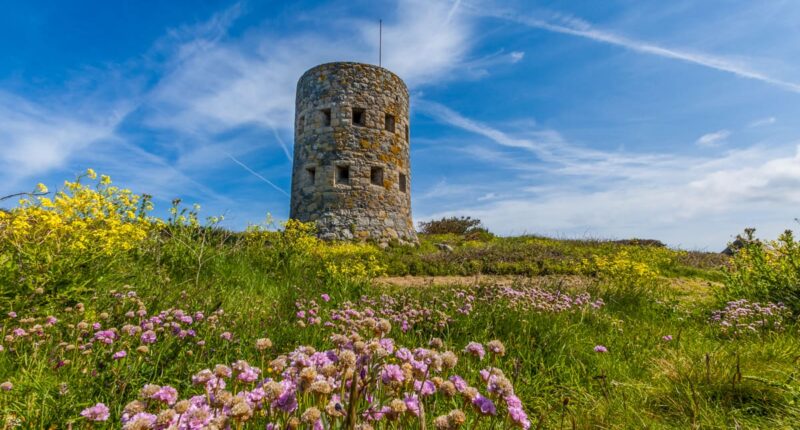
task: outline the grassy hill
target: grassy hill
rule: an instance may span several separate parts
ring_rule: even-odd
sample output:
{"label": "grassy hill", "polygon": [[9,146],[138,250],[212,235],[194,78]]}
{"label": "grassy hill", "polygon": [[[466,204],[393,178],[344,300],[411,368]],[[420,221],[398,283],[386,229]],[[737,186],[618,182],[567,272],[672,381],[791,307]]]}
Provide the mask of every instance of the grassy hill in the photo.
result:
{"label": "grassy hill", "polygon": [[321,243],[306,224],[291,222],[277,229],[255,227],[238,234],[215,227],[217,219],[201,222],[196,210],[176,205],[169,220],[150,218],[150,202],[88,175],[57,194],[32,195],[16,209],[0,215],[0,384],[0,425],[4,428],[121,428],[152,428],[203,423],[209,428],[263,428],[270,422],[280,428],[422,428],[542,428],[796,428],[799,424],[797,368],[800,344],[790,295],[798,265],[791,236],[759,255],[761,245],[745,249],[732,259],[715,254],[678,251],[636,242],[558,240],[531,236],[500,238],[489,235],[421,235],[421,246],[380,248],[367,244]]}

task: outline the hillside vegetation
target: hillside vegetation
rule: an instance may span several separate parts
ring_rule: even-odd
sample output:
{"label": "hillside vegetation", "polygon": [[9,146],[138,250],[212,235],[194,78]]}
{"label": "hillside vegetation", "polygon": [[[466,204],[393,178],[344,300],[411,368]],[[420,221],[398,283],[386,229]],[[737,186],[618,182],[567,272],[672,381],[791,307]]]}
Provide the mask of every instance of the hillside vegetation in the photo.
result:
{"label": "hillside vegetation", "polygon": [[[176,200],[167,220],[151,217],[151,200],[114,186],[110,178],[89,172],[53,193],[40,186],[9,211],[0,213],[0,428],[79,428],[178,429],[221,428],[315,429],[686,428],[798,428],[800,384],[797,380],[800,247],[789,231],[774,242],[747,241],[734,256],[673,250],[648,241],[559,240],[532,236],[500,238],[483,229],[422,235],[420,247],[379,247],[368,244],[319,242],[310,225],[292,221],[276,227],[268,223],[237,234],[218,227],[220,218],[200,219],[199,207],[184,207]],[[414,287],[377,282],[386,277],[423,277],[426,281]],[[438,286],[437,276],[462,276],[463,282]]]}

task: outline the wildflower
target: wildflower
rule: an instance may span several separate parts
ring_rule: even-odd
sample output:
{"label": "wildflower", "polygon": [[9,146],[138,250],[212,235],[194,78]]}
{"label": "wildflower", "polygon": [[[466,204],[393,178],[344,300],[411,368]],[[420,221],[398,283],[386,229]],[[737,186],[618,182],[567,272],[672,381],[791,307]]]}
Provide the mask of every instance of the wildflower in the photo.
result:
{"label": "wildflower", "polygon": [[270,339],[266,338],[261,338],[256,340],[256,349],[260,351],[263,351],[272,347],[272,342]]}
{"label": "wildflower", "polygon": [[88,170],[87,168],[86,174],[89,179],[94,180],[97,178],[97,174],[96,173],[93,169],[89,168]]}
{"label": "wildflower", "polygon": [[607,353],[608,351],[608,350],[605,346],[601,345],[597,345],[594,347],[594,351],[598,353]]}
{"label": "wildflower", "polygon": [[13,311],[11,311],[7,313],[7,316],[12,319],[16,318],[17,317],[17,313]]}
{"label": "wildflower", "polygon": [[95,339],[103,343],[108,344],[112,344],[116,338],[116,334],[110,330],[100,330],[95,333]]}
{"label": "wildflower", "polygon": [[399,385],[403,382],[405,378],[403,372],[399,366],[394,364],[385,365],[383,370],[381,373],[381,381],[386,385]]}
{"label": "wildflower", "polygon": [[156,333],[152,330],[148,330],[143,333],[140,337],[141,342],[145,344],[152,344],[156,342],[157,338]]}
{"label": "wildflower", "polygon": [[36,187],[36,193],[44,194],[48,193],[48,188],[42,183],[38,183]]}
{"label": "wildflower", "polygon": [[456,428],[462,425],[466,422],[466,416],[463,411],[456,409],[451,411],[448,415],[448,420],[452,428]]}
{"label": "wildflower", "polygon": [[225,331],[227,332],[223,332],[220,336],[223,340],[229,341],[231,340],[233,336],[232,333]]}
{"label": "wildflower", "polygon": [[418,391],[420,395],[424,396],[433,395],[436,391],[436,387],[431,380],[426,380],[424,381],[414,381],[414,388],[417,393]]}
{"label": "wildflower", "polygon": [[58,319],[56,317],[52,316],[48,316],[46,319],[46,325],[50,326],[55,325],[58,321]]}
{"label": "wildflower", "polygon": [[123,427],[123,430],[128,430],[151,429],[155,424],[157,420],[157,416],[153,414],[145,412],[139,412],[134,415],[127,421]]}
{"label": "wildflower", "polygon": [[214,369],[214,374],[218,377],[223,378],[227,378],[231,377],[232,373],[232,369],[230,367],[223,365],[217,364]]}
{"label": "wildflower", "polygon": [[127,352],[125,350],[121,350],[117,352],[115,352],[112,356],[112,357],[114,360],[118,360],[126,357],[127,356]]}
{"label": "wildflower", "polygon": [[0,390],[5,391],[11,391],[13,388],[13,384],[9,381],[5,381],[7,382],[0,383]]}
{"label": "wildflower", "polygon": [[412,395],[406,394],[403,400],[406,405],[408,411],[415,416],[420,416],[420,404],[419,399],[416,395]]}
{"label": "wildflower", "polygon": [[138,347],[137,347],[136,351],[141,354],[145,354],[149,353],[149,349],[147,346],[143,345],[142,345]]}
{"label": "wildflower", "polygon": [[324,293],[320,295],[324,302],[329,302],[331,298],[330,297],[328,294]]}
{"label": "wildflower", "polygon": [[662,339],[663,341],[668,342],[673,340],[673,336],[671,335],[666,335],[662,337]]}
{"label": "wildflower", "polygon": [[475,342],[469,342],[464,351],[480,359],[483,359],[485,355],[485,351],[482,344]]}
{"label": "wildflower", "polygon": [[472,400],[472,404],[478,409],[481,414],[486,415],[496,415],[496,408],[492,400],[481,395],[477,394]]}
{"label": "wildflower", "polygon": [[487,348],[494,354],[501,357],[505,355],[505,348],[503,344],[498,340],[493,340],[487,343]]}
{"label": "wildflower", "polygon": [[509,416],[514,423],[519,427],[525,430],[529,429],[531,425],[527,415],[521,407],[509,407],[508,410]]}
{"label": "wildflower", "polygon": [[109,409],[105,404],[101,403],[97,403],[96,405],[90,407],[83,410],[80,415],[87,419],[91,421],[106,421],[109,417]]}
{"label": "wildflower", "polygon": [[177,400],[178,394],[176,389],[170,386],[163,386],[149,396],[151,398],[162,402],[168,405],[174,404]]}

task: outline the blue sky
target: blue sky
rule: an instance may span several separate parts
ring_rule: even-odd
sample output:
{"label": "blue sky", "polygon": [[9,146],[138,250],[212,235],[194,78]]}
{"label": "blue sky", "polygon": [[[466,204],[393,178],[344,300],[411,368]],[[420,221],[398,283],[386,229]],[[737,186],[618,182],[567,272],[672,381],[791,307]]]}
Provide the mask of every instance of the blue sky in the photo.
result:
{"label": "blue sky", "polygon": [[89,167],[112,176],[116,183],[155,196],[158,210],[164,211],[173,197],[201,204],[206,215],[224,214],[231,229],[262,221],[268,212],[280,220],[288,215],[295,84],[304,70],[327,61],[377,62],[377,19],[384,19],[383,64],[407,81],[412,95],[412,204],[415,221],[450,215],[473,215],[500,234],[536,233],[562,237],[655,238],[683,248],[717,250],[745,227],[754,226],[767,238],[795,225],[800,199],[800,51],[800,4],[792,0],[558,1],[426,0],[321,2],[305,1],[106,2],[102,1],[32,1],[7,3],[0,18],[0,195],[32,189],[38,181],[54,188]]}

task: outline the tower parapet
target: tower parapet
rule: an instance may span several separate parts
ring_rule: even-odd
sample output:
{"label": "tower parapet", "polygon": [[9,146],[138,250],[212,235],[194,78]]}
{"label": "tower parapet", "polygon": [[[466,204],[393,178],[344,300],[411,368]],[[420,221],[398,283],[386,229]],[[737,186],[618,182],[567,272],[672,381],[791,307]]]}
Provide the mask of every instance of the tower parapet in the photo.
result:
{"label": "tower parapet", "polygon": [[296,98],[295,137],[290,216],[295,219],[316,222],[320,238],[333,240],[368,239],[383,243],[396,240],[402,243],[416,243],[417,239],[411,216],[410,193],[410,151],[409,94],[405,83],[395,74],[381,67],[359,63],[338,62],[319,65],[305,72],[298,82]]}

